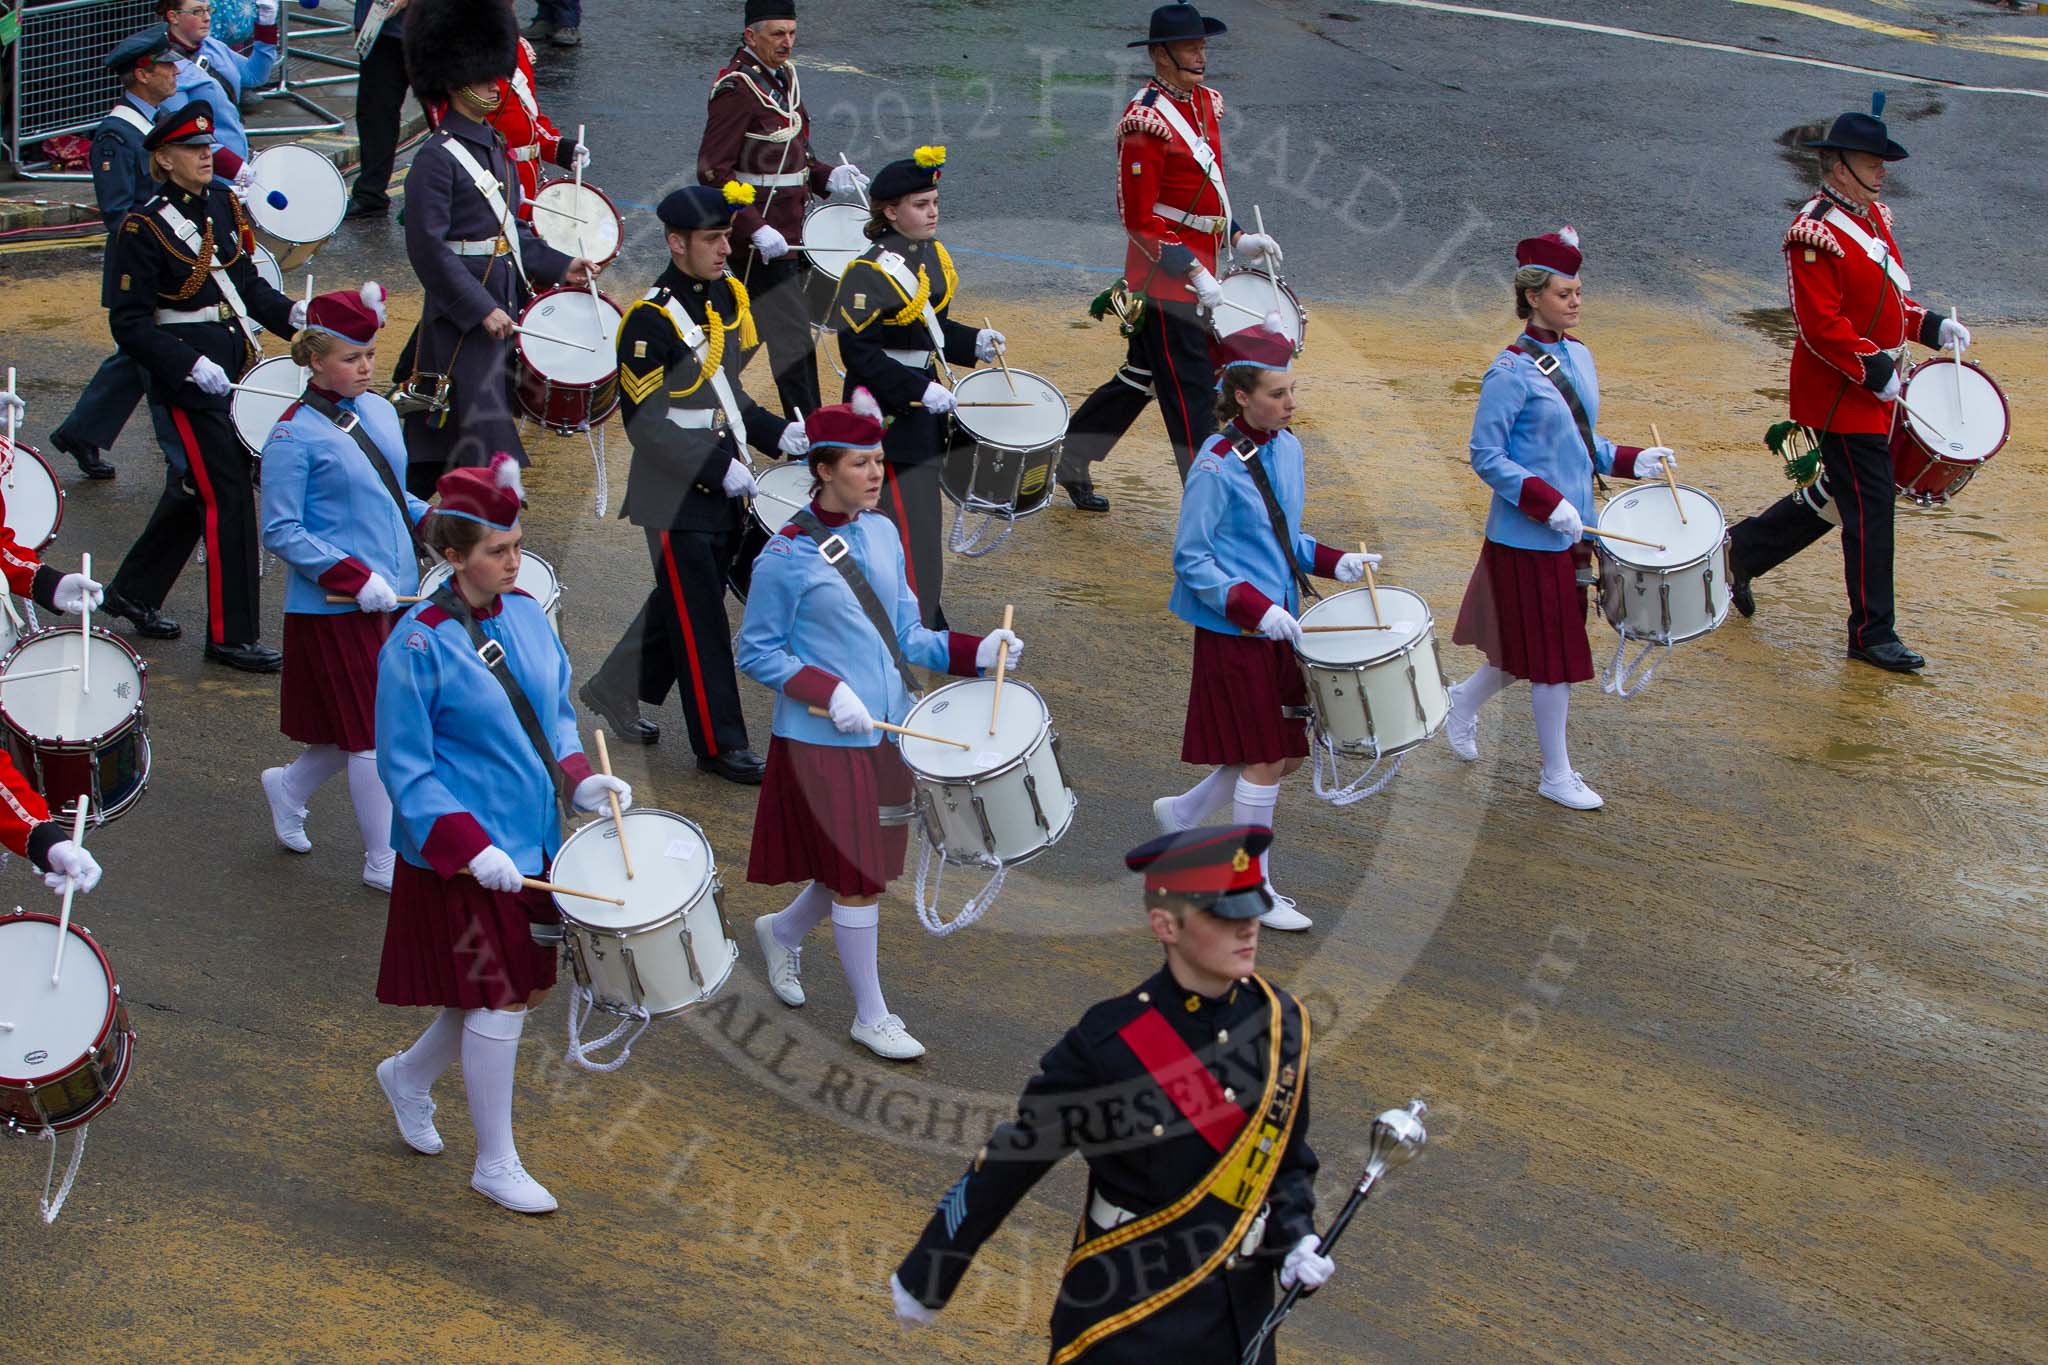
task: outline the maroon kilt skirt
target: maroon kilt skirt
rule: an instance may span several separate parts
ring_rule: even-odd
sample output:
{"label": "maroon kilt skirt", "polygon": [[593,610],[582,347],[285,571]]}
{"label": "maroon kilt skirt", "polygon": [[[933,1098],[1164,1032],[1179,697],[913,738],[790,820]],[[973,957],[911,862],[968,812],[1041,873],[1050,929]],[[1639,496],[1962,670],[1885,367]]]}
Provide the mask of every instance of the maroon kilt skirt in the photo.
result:
{"label": "maroon kilt skirt", "polygon": [[1588,591],[1576,581],[1577,550],[1542,551],[1511,547],[1485,540],[1455,623],[1453,643],[1481,648],[1490,664],[1517,678],[1538,684],[1585,682],[1595,676],[1586,623],[1589,604]]}
{"label": "maroon kilt skirt", "polygon": [[306,744],[333,744],[351,753],[375,749],[374,713],[379,651],[391,628],[390,616],[351,611],[332,614],[286,612],[283,633],[283,664],[280,691],[280,729],[289,739]]}
{"label": "maroon kilt skirt", "polygon": [[1183,762],[1201,765],[1244,765],[1308,756],[1309,748],[1305,719],[1283,715],[1282,708],[1307,706],[1306,683],[1291,645],[1259,636],[1232,636],[1197,627],[1194,638],[1192,672],[1181,756]]}
{"label": "maroon kilt skirt", "polygon": [[395,1005],[506,1009],[524,1006],[533,992],[552,986],[556,979],[556,953],[533,942],[530,922],[558,923],[559,916],[548,894],[528,889],[515,894],[489,892],[467,875],[444,879],[430,869],[416,867],[401,856],[396,859],[377,989],[379,1002]]}
{"label": "maroon kilt skirt", "polygon": [[768,884],[815,880],[840,896],[877,896],[903,871],[909,835],[908,825],[882,826],[878,808],[911,802],[915,784],[894,743],[885,739],[869,748],[817,745],[776,736],[771,739],[752,838],[747,876],[750,882]]}

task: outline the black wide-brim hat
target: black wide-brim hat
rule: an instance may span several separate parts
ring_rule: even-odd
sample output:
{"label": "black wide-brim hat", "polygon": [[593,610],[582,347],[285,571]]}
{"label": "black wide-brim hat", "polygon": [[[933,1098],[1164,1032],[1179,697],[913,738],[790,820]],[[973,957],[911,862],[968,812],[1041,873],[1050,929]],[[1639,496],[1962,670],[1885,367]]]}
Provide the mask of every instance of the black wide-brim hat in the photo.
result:
{"label": "black wide-brim hat", "polygon": [[1173,3],[1160,6],[1152,12],[1148,38],[1127,43],[1127,47],[1134,48],[1219,36],[1227,32],[1227,27],[1222,21],[1203,16],[1192,3]]}
{"label": "black wide-brim hat", "polygon": [[1859,152],[1879,157],[1888,162],[1906,159],[1909,154],[1903,146],[1889,138],[1886,124],[1879,118],[1868,113],[1851,112],[1842,114],[1835,120],[1826,137],[1801,143],[1804,148]]}

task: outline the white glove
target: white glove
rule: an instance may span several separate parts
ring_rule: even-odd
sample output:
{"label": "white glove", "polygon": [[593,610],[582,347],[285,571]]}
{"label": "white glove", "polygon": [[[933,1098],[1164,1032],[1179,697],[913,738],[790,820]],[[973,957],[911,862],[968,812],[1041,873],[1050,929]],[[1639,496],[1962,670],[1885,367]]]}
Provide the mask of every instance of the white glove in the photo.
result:
{"label": "white glove", "polygon": [[587,170],[592,161],[592,155],[587,144],[583,143],[576,143],[572,152],[570,169],[574,171]]}
{"label": "white glove", "polygon": [[572,804],[577,810],[589,813],[605,812],[609,809],[608,793],[616,793],[622,810],[631,807],[633,798],[630,785],[621,779],[607,774],[597,773],[582,779],[572,793]]}
{"label": "white glove", "polygon": [[807,455],[810,445],[807,429],[802,421],[791,421],[785,428],[778,441],[778,450],[785,456],[791,459],[799,459]]}
{"label": "white glove", "polygon": [[1364,579],[1366,567],[1370,565],[1376,567],[1381,563],[1381,555],[1361,552],[1353,552],[1342,555],[1336,567],[1335,574],[1339,582],[1354,583]]}
{"label": "white glove", "polygon": [[373,571],[355,594],[355,601],[359,609],[366,613],[379,614],[391,612],[398,606],[398,598],[392,585],[380,574]]}
{"label": "white glove", "polygon": [[67,838],[51,846],[47,855],[50,868],[42,877],[47,888],[60,894],[74,886],[79,893],[90,893],[100,881],[102,869],[90,852]]}
{"label": "white glove", "polygon": [[1561,499],[1549,515],[1546,523],[1551,530],[1564,534],[1569,540],[1576,542],[1584,536],[1584,524],[1579,512],[1569,500]]}
{"label": "white glove", "polygon": [[900,1327],[920,1327],[930,1325],[935,1319],[938,1311],[925,1306],[905,1289],[897,1275],[891,1273],[890,1286],[896,1316]]}
{"label": "white glove", "polygon": [[59,611],[75,615],[90,607],[99,608],[104,596],[103,585],[80,573],[69,573],[60,578],[52,594],[52,600]]}
{"label": "white glove", "polygon": [[1270,236],[1259,232],[1241,233],[1234,245],[1234,253],[1242,261],[1268,263],[1277,268],[1281,264],[1282,254],[1277,241]]}
{"label": "white glove", "polygon": [[722,478],[722,489],[728,497],[740,497],[753,495],[756,489],[756,483],[748,466],[742,460],[730,459]]}
{"label": "white glove", "polygon": [[828,194],[865,194],[871,180],[855,166],[843,163],[830,171],[827,182]]}
{"label": "white glove", "polygon": [[975,345],[976,359],[983,363],[991,363],[1006,350],[1006,339],[1002,333],[991,328],[984,328],[978,332]]}
{"label": "white glove", "polygon": [[1895,368],[1885,384],[1875,395],[1882,401],[1891,401],[1897,399],[1902,391],[1903,385],[1899,371]]}
{"label": "white glove", "polygon": [[1939,327],[1939,339],[1941,346],[1959,349],[1967,349],[1972,343],[1972,336],[1969,330],[1953,318],[1942,318]]}
{"label": "white glove", "polygon": [[232,386],[229,376],[216,362],[202,355],[195,362],[187,377],[204,393],[213,396],[225,396],[231,392]]}
{"label": "white glove", "polygon": [[230,186],[234,194],[246,204],[256,186],[256,178],[252,163],[246,162],[235,173],[230,182]]}
{"label": "white glove", "polygon": [[788,241],[780,231],[765,223],[755,231],[750,239],[755,250],[763,260],[772,261],[786,255],[789,250]]}
{"label": "white glove", "polygon": [[873,718],[863,701],[845,682],[839,682],[829,698],[829,713],[831,722],[836,730],[844,734],[867,734],[873,731]]}
{"label": "white glove", "polygon": [[492,843],[478,853],[467,866],[481,886],[490,891],[504,893],[516,893],[523,889],[522,875],[515,863],[503,849]]}
{"label": "white glove", "polygon": [[1638,479],[1661,479],[1667,467],[1675,472],[1676,466],[1675,453],[1670,447],[1659,446],[1641,450],[1636,457],[1633,475]]}
{"label": "white glove", "polygon": [[25,402],[12,388],[0,389],[0,418],[10,411],[18,423],[25,418]]}
{"label": "white glove", "polygon": [[935,381],[928,383],[921,400],[922,404],[927,411],[936,416],[951,412],[956,405],[952,392]]}
{"label": "white glove", "polygon": [[306,326],[308,312],[308,305],[305,300],[301,299],[292,303],[289,315],[289,324],[294,331],[302,329]]}
{"label": "white glove", "polygon": [[1020,638],[1011,630],[999,628],[982,638],[977,648],[976,667],[980,670],[989,670],[995,666],[1000,645],[1008,640],[1010,647],[1007,657],[1007,667],[1012,670],[1016,669],[1024,646]]}
{"label": "white glove", "polygon": [[259,25],[267,26],[274,25],[278,19],[279,5],[278,0],[257,0],[255,7],[255,22]]}
{"label": "white glove", "polygon": [[1297,1282],[1307,1291],[1319,1289],[1333,1277],[1336,1267],[1334,1260],[1320,1253],[1320,1236],[1311,1234],[1302,1238],[1286,1255],[1280,1275],[1280,1284],[1283,1290],[1293,1288]]}
{"label": "white glove", "polygon": [[1302,637],[1300,625],[1296,618],[1279,605],[1268,606],[1257,627],[1259,633],[1269,639],[1299,645]]}
{"label": "white glove", "polygon": [[1206,269],[1198,265],[1189,278],[1189,286],[1203,309],[1213,312],[1222,304],[1224,297],[1221,287],[1215,276]]}

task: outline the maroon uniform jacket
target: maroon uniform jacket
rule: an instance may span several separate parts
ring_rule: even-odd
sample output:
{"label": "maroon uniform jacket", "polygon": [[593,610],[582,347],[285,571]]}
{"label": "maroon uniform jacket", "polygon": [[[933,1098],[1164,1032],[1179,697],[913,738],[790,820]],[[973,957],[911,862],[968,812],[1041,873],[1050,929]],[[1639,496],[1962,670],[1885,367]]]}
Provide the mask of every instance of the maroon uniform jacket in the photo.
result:
{"label": "maroon uniform jacket", "polygon": [[736,212],[732,233],[735,249],[734,274],[744,274],[753,233],[766,222],[793,244],[802,240],[804,218],[811,195],[824,196],[832,167],[818,160],[812,152],[799,78],[793,64],[771,71],[743,47],[713,82],[697,165],[700,183],[718,187],[734,179],[757,186],[757,202]]}

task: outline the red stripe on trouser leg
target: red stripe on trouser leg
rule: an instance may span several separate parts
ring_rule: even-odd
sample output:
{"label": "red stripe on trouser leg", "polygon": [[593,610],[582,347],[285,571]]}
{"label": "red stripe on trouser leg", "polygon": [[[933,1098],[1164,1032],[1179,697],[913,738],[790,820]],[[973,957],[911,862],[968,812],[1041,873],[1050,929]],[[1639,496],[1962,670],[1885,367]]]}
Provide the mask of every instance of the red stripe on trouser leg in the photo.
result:
{"label": "red stripe on trouser leg", "polygon": [[907,511],[901,492],[894,466],[885,462],[885,477],[896,513],[895,519],[902,544],[906,578],[907,583],[913,594],[921,597],[915,571]]}
{"label": "red stripe on trouser leg", "polygon": [[719,752],[703,679],[698,650],[673,555],[669,532],[663,531],[661,537],[663,566],[675,611],[683,632],[693,697],[701,723],[701,730],[707,749],[707,757],[716,756]]}
{"label": "red stripe on trouser leg", "polygon": [[[1161,345],[1160,352],[1166,364],[1170,384],[1181,418],[1180,437],[1190,463],[1196,453],[1191,421],[1185,405],[1184,391],[1179,380],[1173,358],[1171,341],[1166,332],[1166,319],[1163,314],[1159,320]],[[1155,384],[1155,393],[1162,405],[1162,416],[1165,412],[1163,395],[1158,395]],[[1170,445],[1173,445],[1173,433],[1169,422]]]}
{"label": "red stripe on trouser leg", "polygon": [[220,550],[217,499],[194,431],[187,415],[182,409],[172,406],[169,411],[185,448],[189,467],[193,474],[196,489],[203,506],[204,541],[207,553],[206,575],[209,612],[209,637],[215,645],[224,644],[223,603],[223,577],[227,567]]}
{"label": "red stripe on trouser leg", "polygon": [[1856,588],[1855,599],[1851,604],[1853,613],[1860,619],[1853,643],[1860,648],[1863,644],[1863,632],[1868,619],[1867,568],[1869,525],[1860,480],[1857,475],[1854,455],[1844,439],[1837,437],[1843,456],[1842,462],[1848,471],[1852,490],[1858,511],[1857,524]]}

